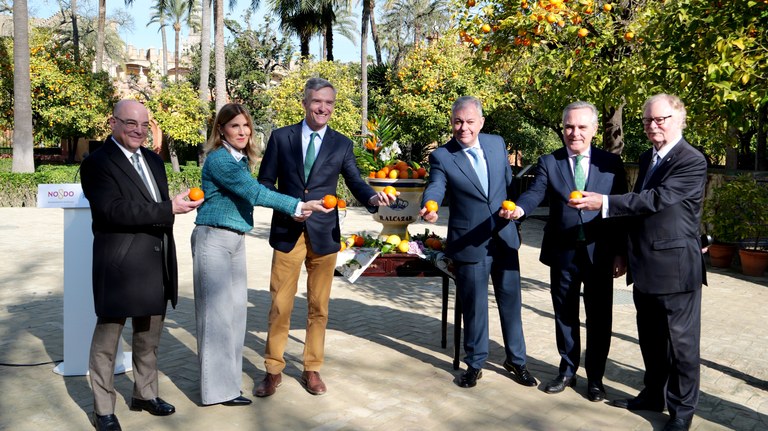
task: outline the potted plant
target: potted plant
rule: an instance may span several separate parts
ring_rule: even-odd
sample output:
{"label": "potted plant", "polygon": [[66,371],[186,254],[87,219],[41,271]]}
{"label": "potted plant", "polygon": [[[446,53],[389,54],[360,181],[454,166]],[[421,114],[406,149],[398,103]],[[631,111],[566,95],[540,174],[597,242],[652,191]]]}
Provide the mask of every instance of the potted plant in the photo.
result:
{"label": "potted plant", "polygon": [[744,175],[736,179],[733,183],[738,184],[740,196],[740,204],[731,211],[732,217],[738,219],[737,232],[741,241],[741,247],[739,251],[743,275],[762,276],[768,266],[768,253],[765,249],[768,238],[768,187],[758,183],[755,178],[749,175]]}
{"label": "potted plant", "polygon": [[389,186],[394,187],[399,193],[397,201],[388,207],[381,207],[373,216],[374,220],[382,224],[383,228],[380,236],[398,235],[402,238],[407,238],[407,226],[418,219],[421,197],[426,184],[425,178],[427,174],[426,169],[415,162],[408,162],[398,159],[402,152],[397,140],[399,129],[393,120],[384,116],[379,117],[375,116],[367,124],[368,134],[364,136],[362,148],[356,148],[357,163],[368,182],[375,191],[380,191]]}
{"label": "potted plant", "polygon": [[743,180],[725,182],[713,188],[710,197],[704,201],[703,221],[705,225],[706,232],[713,237],[713,243],[709,246],[708,253],[710,257],[710,262],[713,267],[726,268],[730,267],[737,250],[740,237],[738,229],[741,219],[733,216],[734,209],[739,207],[742,194]]}

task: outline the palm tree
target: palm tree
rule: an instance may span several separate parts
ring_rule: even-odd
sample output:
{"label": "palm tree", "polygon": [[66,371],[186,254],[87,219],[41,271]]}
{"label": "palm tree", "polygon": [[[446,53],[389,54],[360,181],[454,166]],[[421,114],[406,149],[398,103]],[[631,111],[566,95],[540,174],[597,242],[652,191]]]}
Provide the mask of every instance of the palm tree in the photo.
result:
{"label": "palm tree", "polygon": [[439,33],[450,23],[446,0],[391,0],[385,6],[384,20],[382,24],[384,39],[384,46],[388,52],[389,63],[396,66],[407,51],[422,39],[428,37],[435,31]]}
{"label": "palm tree", "polygon": [[328,61],[334,61],[333,50],[333,35],[334,31],[356,44],[356,31],[354,28],[356,21],[356,16],[352,10],[350,1],[338,0],[332,0],[323,4],[322,13],[322,19],[324,28],[321,34],[323,49],[323,56]]}
{"label": "palm tree", "polygon": [[23,173],[30,173],[34,172],[31,96],[30,69],[29,22],[27,0],[13,0],[13,33],[14,37],[13,44],[14,68],[14,112],[13,153],[12,172]]}
{"label": "palm tree", "polygon": [[[101,71],[103,68],[104,51],[106,30],[106,0],[99,0],[97,23],[97,37],[95,50],[95,61],[93,69],[94,71]],[[131,6],[134,0],[124,0],[126,6]]]}
{"label": "palm tree", "polygon": [[179,66],[180,44],[180,34],[182,27],[182,22],[186,21],[187,25],[192,29],[199,30],[199,25],[197,21],[197,3],[193,0],[164,0],[166,6],[164,11],[166,19],[167,17],[174,28],[175,36],[174,64],[175,68],[175,82],[179,83]]}
{"label": "palm tree", "polygon": [[[211,13],[211,0],[201,0],[201,45],[200,49],[201,55],[200,69],[199,98],[201,102],[208,106],[209,81],[210,69],[210,35]],[[199,161],[199,165],[202,166],[204,159],[204,155],[202,149],[202,145],[198,146]],[[204,143],[207,139],[207,129],[204,125],[200,130],[201,135],[205,138]]]}
{"label": "palm tree", "polygon": [[163,76],[167,76],[167,67],[168,63],[167,52],[167,38],[165,28],[166,27],[165,0],[158,0],[152,7],[153,12],[147,24],[158,24],[162,42]]}
{"label": "palm tree", "polygon": [[274,14],[280,18],[280,25],[282,29],[287,30],[295,34],[299,38],[300,44],[300,50],[302,59],[308,59],[310,55],[309,44],[311,37],[319,32],[324,26],[322,19],[322,3],[310,0],[272,0],[272,9]]}
{"label": "palm tree", "polygon": [[367,57],[368,23],[372,12],[371,5],[371,1],[363,0],[363,10],[361,22],[361,118],[361,135],[363,136],[367,135],[368,93],[367,70]]}

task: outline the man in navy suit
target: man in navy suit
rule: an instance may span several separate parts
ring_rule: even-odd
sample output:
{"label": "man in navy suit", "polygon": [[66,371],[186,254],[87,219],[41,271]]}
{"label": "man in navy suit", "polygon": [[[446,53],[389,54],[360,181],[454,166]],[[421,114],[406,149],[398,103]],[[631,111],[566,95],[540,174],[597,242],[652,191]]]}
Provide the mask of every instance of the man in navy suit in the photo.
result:
{"label": "man in navy suit", "polygon": [[619,156],[591,146],[591,142],[598,129],[598,113],[595,106],[587,102],[580,101],[569,104],[563,111],[563,133],[565,146],[539,159],[532,185],[517,201],[511,218],[517,219],[531,213],[546,198],[549,205],[549,218],[545,227],[539,260],[550,268],[551,294],[555,318],[556,344],[561,357],[558,376],[545,385],[545,393],[558,393],[576,384],[576,372],[579,367],[581,354],[579,309],[582,283],[586,317],[587,345],[585,363],[588,385],[587,396],[590,401],[601,401],[606,397],[602,382],[611,340],[612,316],[613,278],[623,275],[626,267],[625,260],[626,234],[616,220],[604,219],[598,211],[581,211],[567,206],[571,192],[586,190],[606,194],[621,194],[627,192],[626,174]]}
{"label": "man in navy suit", "polygon": [[509,164],[506,146],[500,136],[480,134],[484,121],[481,102],[477,98],[467,96],[458,98],[453,104],[451,118],[453,139],[430,154],[430,180],[423,195],[420,214],[427,222],[436,222],[439,214],[427,210],[423,205],[430,200],[441,202],[446,195],[451,202],[446,253],[453,261],[458,300],[463,310],[465,362],[468,368],[457,381],[460,387],[474,387],[482,375],[482,369],[489,355],[488,303],[488,280],[492,280],[499,311],[506,356],[503,366],[512,373],[514,380],[526,386],[535,386],[537,382],[526,367],[527,358],[521,316],[521,290],[518,253],[520,242],[515,222],[499,217],[502,202],[507,199],[513,177]]}
{"label": "man in navy suit", "polygon": [[666,404],[670,417],[663,431],[684,431],[690,428],[699,396],[701,301],[702,284],[707,284],[699,231],[707,172],[706,160],[702,154],[686,142],[681,133],[685,127],[686,111],[681,99],[673,95],[658,94],[648,99],[643,106],[643,122],[645,134],[654,146],[640,156],[639,175],[632,193],[613,195],[584,192],[584,198],[572,200],[569,205],[582,210],[601,210],[605,217],[630,217],[627,221],[629,237],[628,250],[629,272],[628,282],[634,282],[633,295],[637,313],[638,338],[645,366],[644,388],[636,398],[614,400],[614,406],[631,410],[648,410],[661,412]]}
{"label": "man in navy suit", "polygon": [[[269,241],[274,250],[271,270],[270,291],[272,299],[265,356],[266,376],[253,393],[260,398],[272,395],[281,383],[281,374],[286,365],[284,353],[288,337],[292,310],[302,263],[307,269],[307,304],[308,312],[301,382],[308,392],[314,395],[325,394],[326,386],[318,374],[324,360],[324,343],[330,294],[337,253],[340,248],[340,230],[337,211],[315,214],[311,217],[294,217],[275,211],[273,215]],[[327,126],[333,112],[337,92],[329,81],[319,78],[311,78],[306,82],[302,104],[306,115],[302,122],[273,131],[268,142],[257,180],[271,189],[306,201],[320,199],[327,195],[336,195],[338,178],[341,174],[355,199],[366,204],[372,213],[379,205],[391,205],[397,197],[376,192],[363,180],[355,160],[352,141]]]}

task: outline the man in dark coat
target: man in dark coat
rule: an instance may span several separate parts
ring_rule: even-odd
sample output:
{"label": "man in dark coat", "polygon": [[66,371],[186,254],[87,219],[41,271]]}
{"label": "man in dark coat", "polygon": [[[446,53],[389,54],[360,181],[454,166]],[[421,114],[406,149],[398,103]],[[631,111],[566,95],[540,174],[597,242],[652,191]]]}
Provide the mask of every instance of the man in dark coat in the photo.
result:
{"label": "man in dark coat", "polygon": [[571,192],[587,190],[607,194],[627,193],[626,175],[620,157],[592,146],[591,142],[598,129],[598,113],[595,106],[587,102],[577,101],[568,105],[563,111],[563,125],[564,147],[541,157],[538,162],[533,183],[518,199],[512,216],[516,219],[531,213],[546,198],[549,205],[549,218],[544,230],[540,261],[550,267],[551,294],[555,319],[556,344],[561,357],[558,376],[545,385],[545,393],[558,393],[569,387],[575,386],[581,355],[579,314],[582,283],[586,318],[586,348],[585,368],[587,376],[587,396],[590,401],[601,401],[606,397],[602,381],[610,345],[612,325],[613,278],[623,275],[625,271],[626,235],[618,219],[604,219],[598,211],[579,211],[567,205]]}
{"label": "man in dark coat", "polygon": [[673,95],[659,94],[647,99],[642,120],[645,132],[653,147],[640,156],[638,178],[632,193],[612,195],[585,192],[583,199],[572,200],[570,205],[582,210],[600,210],[607,217],[626,217],[629,236],[628,251],[629,272],[628,282],[634,282],[633,295],[637,313],[638,338],[645,366],[644,388],[637,397],[613,401],[615,406],[632,410],[648,410],[661,412],[666,404],[670,417],[663,431],[684,431],[690,428],[699,396],[701,311],[702,284],[706,284],[706,275],[699,232],[707,172],[705,157],[683,139],[682,132],[685,126],[686,110],[681,100]]}
{"label": "man in dark coat", "polygon": [[167,179],[163,162],[159,156],[143,147],[149,127],[148,110],[135,100],[124,100],[117,103],[109,121],[112,131],[103,146],[86,158],[81,165],[81,180],[84,193],[90,204],[94,237],[92,274],[95,310],[98,317],[90,350],[89,371],[94,397],[94,425],[97,430],[121,430],[114,412],[116,396],[114,386],[114,365],[121,333],[128,317],[132,318],[133,333],[132,344],[133,373],[135,380],[130,408],[137,411],[146,410],[154,415],[171,415],[176,409],[158,397],[157,351],[168,300],[175,306],[177,301],[177,265],[172,229],[175,214],[184,214],[198,207],[203,201],[186,201],[188,191],[169,199]]}

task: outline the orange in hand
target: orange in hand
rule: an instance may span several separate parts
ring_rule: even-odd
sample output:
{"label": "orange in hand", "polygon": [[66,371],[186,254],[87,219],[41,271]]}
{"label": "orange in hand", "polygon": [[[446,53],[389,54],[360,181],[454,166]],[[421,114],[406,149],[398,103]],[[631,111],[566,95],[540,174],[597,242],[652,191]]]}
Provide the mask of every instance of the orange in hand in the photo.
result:
{"label": "orange in hand", "polygon": [[507,200],[506,200],[502,202],[502,208],[509,211],[514,211],[516,207],[516,205],[514,202]]}
{"label": "orange in hand", "polygon": [[337,199],[335,196],[331,195],[326,195],[323,199],[323,206],[328,209],[330,209],[336,207],[337,203]]}
{"label": "orange in hand", "polygon": [[201,189],[197,187],[194,187],[189,190],[189,199],[193,201],[197,201],[203,199],[204,197],[204,193]]}
{"label": "orange in hand", "polygon": [[392,196],[396,196],[397,191],[396,190],[393,186],[385,186],[383,190],[384,193]]}
{"label": "orange in hand", "polygon": [[425,203],[425,208],[430,212],[437,212],[439,207],[436,201],[432,200],[430,200]]}
{"label": "orange in hand", "polygon": [[579,199],[583,198],[583,194],[579,191],[577,190],[575,190],[571,192],[569,198],[572,199]]}

